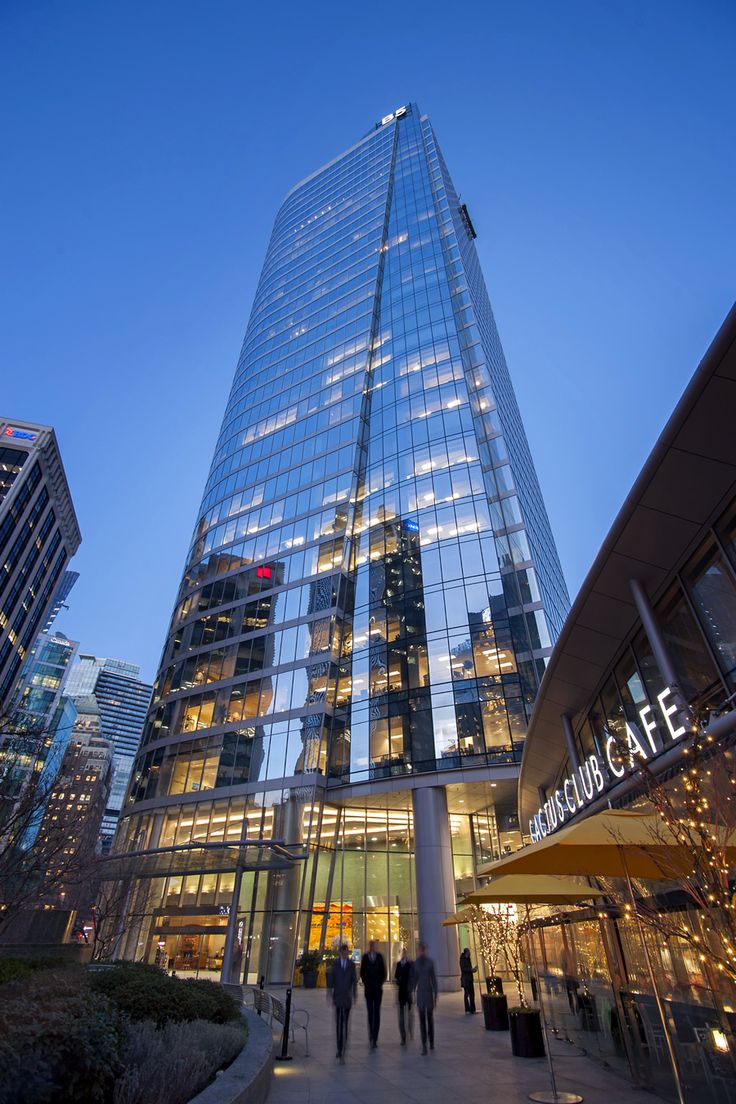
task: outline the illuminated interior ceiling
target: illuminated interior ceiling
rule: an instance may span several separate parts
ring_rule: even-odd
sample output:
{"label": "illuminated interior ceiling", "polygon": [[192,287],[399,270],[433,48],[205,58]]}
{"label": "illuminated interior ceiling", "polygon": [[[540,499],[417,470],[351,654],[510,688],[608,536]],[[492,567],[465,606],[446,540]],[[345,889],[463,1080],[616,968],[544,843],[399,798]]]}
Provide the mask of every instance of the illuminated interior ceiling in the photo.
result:
{"label": "illuminated interior ceiling", "polygon": [[[448,811],[454,814],[468,814],[495,806],[510,812],[515,809],[517,792],[517,781],[515,777],[491,778],[469,782],[452,783],[445,787],[447,795]],[[344,798],[334,791],[328,791],[326,795],[326,805],[341,805],[347,808],[371,808],[389,810],[393,809],[412,810],[411,789],[392,789],[384,792],[374,792],[356,793]]]}

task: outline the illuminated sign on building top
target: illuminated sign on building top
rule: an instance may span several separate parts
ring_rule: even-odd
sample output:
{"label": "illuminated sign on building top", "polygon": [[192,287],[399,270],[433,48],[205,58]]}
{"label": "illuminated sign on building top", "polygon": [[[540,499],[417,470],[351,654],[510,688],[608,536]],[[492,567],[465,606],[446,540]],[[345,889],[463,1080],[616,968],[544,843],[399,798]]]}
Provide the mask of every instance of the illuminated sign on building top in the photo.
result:
{"label": "illuminated sign on building top", "polygon": [[33,441],[37,440],[39,434],[31,431],[21,429],[11,426],[6,426],[4,433],[5,436],[18,439]]}
{"label": "illuminated sign on building top", "polygon": [[[536,842],[562,826],[566,820],[623,777],[626,772],[626,766],[620,755],[622,741],[605,727],[605,755],[594,754],[587,757],[574,773],[565,778],[562,784],[529,821],[529,832],[532,840]],[[646,761],[661,751],[653,740],[658,725],[649,704],[638,710],[644,735],[636,726],[627,721],[625,725],[625,742],[628,753],[629,767],[633,769],[635,757]],[[683,725],[675,726],[673,719],[679,707],[671,700],[672,688],[666,687],[657,697],[659,709],[671,740],[677,741],[688,732]]]}
{"label": "illuminated sign on building top", "polygon": [[380,125],[385,125],[396,119],[400,118],[407,114],[407,106],[402,106],[381,119]]}

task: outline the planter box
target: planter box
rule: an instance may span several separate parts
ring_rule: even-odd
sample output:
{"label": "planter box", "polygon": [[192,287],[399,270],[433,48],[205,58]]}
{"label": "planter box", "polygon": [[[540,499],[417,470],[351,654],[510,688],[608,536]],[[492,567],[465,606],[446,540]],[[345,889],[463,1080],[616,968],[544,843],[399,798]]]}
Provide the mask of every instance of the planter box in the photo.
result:
{"label": "planter box", "polygon": [[502,994],[498,995],[482,994],[481,999],[485,1029],[491,1031],[509,1031],[509,1019],[507,1007],[507,997]]}
{"label": "planter box", "polygon": [[302,973],[302,977],[303,987],[306,989],[312,989],[316,988],[317,982],[317,970],[304,970]]}
{"label": "planter box", "polygon": [[539,1010],[512,1010],[509,1014],[512,1054],[517,1057],[528,1058],[542,1058],[546,1055],[542,1031],[540,1015]]}

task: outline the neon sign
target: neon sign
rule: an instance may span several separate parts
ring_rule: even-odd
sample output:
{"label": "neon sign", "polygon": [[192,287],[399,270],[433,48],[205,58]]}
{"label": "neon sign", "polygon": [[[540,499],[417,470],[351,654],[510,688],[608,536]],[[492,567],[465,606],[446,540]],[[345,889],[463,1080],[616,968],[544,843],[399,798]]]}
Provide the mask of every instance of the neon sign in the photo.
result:
{"label": "neon sign", "polygon": [[13,438],[31,441],[35,441],[38,437],[38,433],[22,430],[8,425],[5,429],[4,435]]}
{"label": "neon sign", "polygon": [[[529,822],[529,834],[536,843],[563,825],[565,821],[625,775],[627,767],[618,754],[621,741],[605,727],[604,757],[592,753],[571,775],[564,779],[561,788],[546,800]],[[625,725],[626,745],[628,749],[628,766],[633,769],[635,757],[646,761],[661,751],[653,739],[658,727],[651,705],[645,705],[639,712],[643,733],[634,725],[627,721]],[[673,718],[678,712],[678,705],[671,700],[672,688],[666,687],[657,697],[658,708],[671,741],[676,741],[686,734],[687,728],[681,724],[676,727]]]}

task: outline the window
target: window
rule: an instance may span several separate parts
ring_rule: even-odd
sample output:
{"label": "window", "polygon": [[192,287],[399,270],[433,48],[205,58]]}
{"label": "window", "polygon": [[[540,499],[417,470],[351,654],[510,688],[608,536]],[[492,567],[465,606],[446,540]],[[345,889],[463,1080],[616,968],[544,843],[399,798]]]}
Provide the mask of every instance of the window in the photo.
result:
{"label": "window", "polygon": [[657,612],[661,622],[664,639],[669,650],[682,688],[689,701],[697,698],[720,682],[718,674],[707,652],[700,629],[694,620],[678,587],[673,587],[658,606]]}
{"label": "window", "polygon": [[726,564],[714,541],[709,540],[692,559],[683,574],[692,601],[702,627],[711,644],[724,672],[731,675],[736,667],[736,589],[730,567]]}

